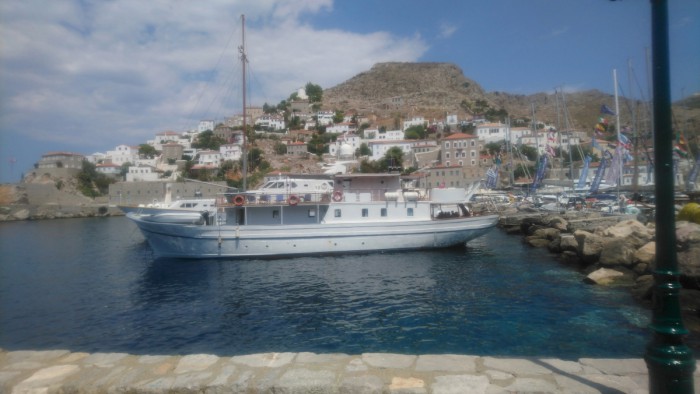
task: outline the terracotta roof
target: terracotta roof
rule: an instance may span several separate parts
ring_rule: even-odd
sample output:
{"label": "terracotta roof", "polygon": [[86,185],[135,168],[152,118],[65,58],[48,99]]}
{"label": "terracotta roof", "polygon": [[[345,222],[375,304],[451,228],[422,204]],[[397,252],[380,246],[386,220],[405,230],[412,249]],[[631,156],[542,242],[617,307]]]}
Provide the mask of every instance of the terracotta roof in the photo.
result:
{"label": "terracotta roof", "polygon": [[469,139],[478,138],[477,136],[463,133],[455,133],[443,139],[444,140],[448,140],[465,139]]}

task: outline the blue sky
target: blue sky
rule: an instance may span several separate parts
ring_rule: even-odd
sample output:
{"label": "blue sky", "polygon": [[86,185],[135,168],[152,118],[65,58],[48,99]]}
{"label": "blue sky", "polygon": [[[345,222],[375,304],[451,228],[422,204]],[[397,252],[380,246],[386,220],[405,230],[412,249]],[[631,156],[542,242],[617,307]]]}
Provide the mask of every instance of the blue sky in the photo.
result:
{"label": "blue sky", "polygon": [[[194,2],[167,0],[63,0],[48,2],[37,0],[3,0],[0,4],[0,182],[14,182],[48,151],[67,151],[85,154],[108,151],[120,144],[139,145],[166,129],[180,132],[195,127],[200,119],[220,120],[240,111],[241,84],[237,48],[241,42],[241,14],[246,14],[246,40],[250,69],[249,101],[252,105],[275,104],[309,81],[328,89],[370,68],[375,63],[389,61],[454,63],[487,91],[529,94],[561,88],[569,92],[596,89],[613,94],[612,70],[616,68],[622,95],[648,99],[646,51],[651,49],[650,1],[644,0],[451,0],[433,2],[413,0],[206,0]],[[700,91],[700,0],[671,0],[669,5],[672,99],[676,100]]]}

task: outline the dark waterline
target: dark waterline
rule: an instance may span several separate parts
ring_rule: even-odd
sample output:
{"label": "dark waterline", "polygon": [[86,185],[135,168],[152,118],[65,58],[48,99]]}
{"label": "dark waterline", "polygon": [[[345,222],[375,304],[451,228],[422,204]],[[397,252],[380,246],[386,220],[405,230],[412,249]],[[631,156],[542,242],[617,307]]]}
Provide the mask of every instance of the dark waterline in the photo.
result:
{"label": "dark waterline", "polygon": [[223,261],[154,260],[151,251],[136,228],[125,217],[0,223],[0,347],[7,349],[68,349],[72,351],[154,354],[212,353],[225,356],[274,351],[359,354],[367,351],[413,354],[462,354],[522,357],[542,356],[572,359],[583,357],[642,357],[649,337],[647,326],[650,313],[637,305],[626,290],[582,285],[581,274],[560,265],[547,251],[528,247],[518,238],[496,230],[470,243],[467,248],[433,251],[269,260]]}

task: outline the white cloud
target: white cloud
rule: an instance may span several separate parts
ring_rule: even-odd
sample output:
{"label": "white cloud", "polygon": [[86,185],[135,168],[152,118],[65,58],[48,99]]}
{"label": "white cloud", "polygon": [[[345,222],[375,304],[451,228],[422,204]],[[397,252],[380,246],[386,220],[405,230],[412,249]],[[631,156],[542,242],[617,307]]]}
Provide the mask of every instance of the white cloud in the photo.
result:
{"label": "white cloud", "polygon": [[279,0],[247,1],[209,0],[202,2],[119,0],[104,2],[63,1],[46,3],[35,0],[4,0],[0,6],[0,33],[3,49],[0,61],[1,88],[0,129],[4,133],[20,132],[40,141],[83,141],[86,151],[105,150],[122,143],[133,144],[152,138],[155,133],[167,129],[180,131],[195,126],[200,117],[212,118],[228,116],[240,110],[240,70],[237,55],[240,40],[241,14],[246,13],[247,50],[253,77],[253,104],[276,103],[310,81],[328,89],[381,61],[415,61],[427,50],[425,42],[417,37],[401,38],[382,32],[360,34],[339,30],[321,30],[300,22],[300,17],[332,11],[332,0]]}
{"label": "white cloud", "polygon": [[452,24],[445,22],[444,22],[439,26],[440,34],[439,32],[439,37],[444,39],[447,38],[451,37],[458,29],[458,27]]}

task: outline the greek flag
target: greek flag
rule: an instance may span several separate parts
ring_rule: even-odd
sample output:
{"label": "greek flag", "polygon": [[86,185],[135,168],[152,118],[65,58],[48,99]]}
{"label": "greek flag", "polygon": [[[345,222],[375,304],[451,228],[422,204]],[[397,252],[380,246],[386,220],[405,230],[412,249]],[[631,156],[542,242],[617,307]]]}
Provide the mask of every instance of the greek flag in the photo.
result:
{"label": "greek flag", "polygon": [[603,114],[615,115],[615,112],[610,109],[607,105],[603,104],[601,107],[601,108],[600,112]]}
{"label": "greek flag", "polygon": [[495,167],[492,167],[487,170],[486,175],[486,185],[485,183],[486,188],[490,189],[494,189],[497,185],[498,173],[494,168]]}

